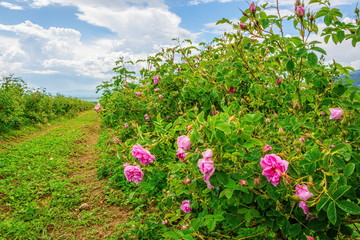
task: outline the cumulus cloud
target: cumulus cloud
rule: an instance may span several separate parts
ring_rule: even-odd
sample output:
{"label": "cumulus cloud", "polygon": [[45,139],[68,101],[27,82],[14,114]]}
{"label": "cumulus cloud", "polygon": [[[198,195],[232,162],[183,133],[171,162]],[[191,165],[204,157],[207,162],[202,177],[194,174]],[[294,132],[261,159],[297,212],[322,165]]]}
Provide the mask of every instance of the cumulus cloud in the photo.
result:
{"label": "cumulus cloud", "polygon": [[0,6],[2,6],[9,9],[14,10],[23,10],[23,7],[22,7],[18,5],[13,4],[8,2],[0,2]]}
{"label": "cumulus cloud", "polygon": [[193,0],[189,2],[189,5],[193,5],[204,4],[212,2],[217,2],[224,3],[236,1],[237,0]]}

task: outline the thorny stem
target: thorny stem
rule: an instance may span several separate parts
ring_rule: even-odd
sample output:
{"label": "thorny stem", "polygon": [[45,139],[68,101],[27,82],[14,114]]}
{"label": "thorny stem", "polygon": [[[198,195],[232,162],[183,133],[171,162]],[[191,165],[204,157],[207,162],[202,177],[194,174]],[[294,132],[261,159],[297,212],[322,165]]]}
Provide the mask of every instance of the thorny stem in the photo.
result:
{"label": "thorny stem", "polygon": [[280,21],[280,25],[281,27],[279,27],[281,32],[281,36],[284,37],[283,29],[282,28],[282,20],[279,9],[279,5],[278,0],[276,0],[276,7],[277,11]]}

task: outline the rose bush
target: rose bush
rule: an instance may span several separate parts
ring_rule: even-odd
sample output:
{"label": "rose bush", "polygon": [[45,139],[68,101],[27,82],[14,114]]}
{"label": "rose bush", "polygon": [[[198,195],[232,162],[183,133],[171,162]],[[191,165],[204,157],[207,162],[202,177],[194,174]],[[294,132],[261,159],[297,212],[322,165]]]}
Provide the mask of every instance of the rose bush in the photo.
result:
{"label": "rose bush", "polygon": [[[323,3],[317,12],[310,11],[311,3],[307,7],[298,1],[292,16],[267,15],[268,4],[259,7],[253,2],[240,19],[240,23],[222,19],[217,23],[232,24],[234,31],[214,40],[210,46],[202,42],[197,47],[188,40],[146,59],[149,67],[141,70],[139,76],[128,70],[132,63],[119,60],[114,70],[119,75],[98,87],[105,90],[100,103],[104,109],[101,113],[104,125],[115,129],[119,142],[114,147],[117,161],[101,160],[102,168],[114,173],[109,181],[125,191],[130,202],[142,200],[141,204],[133,204],[135,212],[131,222],[124,228],[123,238],[154,239],[164,238],[183,239],[232,238],[319,239],[350,238],[359,236],[358,226],[360,211],[359,203],[360,145],[360,102],[359,89],[352,86],[352,80],[347,77],[340,79],[343,74],[348,75],[352,68],[343,66],[336,62],[327,65],[324,61],[325,50],[319,47],[320,41],[309,41],[311,35],[322,34],[326,43],[331,39],[336,44],[348,39],[355,46],[359,40],[360,24],[342,23],[340,11]],[[147,159],[141,176],[142,182],[130,188],[123,182],[119,183],[124,171],[123,163],[144,161],[143,156]],[[283,25],[287,20],[299,31],[298,37],[286,35]],[[323,19],[327,27],[320,32],[315,22]],[[132,147],[143,146],[135,156]]]}

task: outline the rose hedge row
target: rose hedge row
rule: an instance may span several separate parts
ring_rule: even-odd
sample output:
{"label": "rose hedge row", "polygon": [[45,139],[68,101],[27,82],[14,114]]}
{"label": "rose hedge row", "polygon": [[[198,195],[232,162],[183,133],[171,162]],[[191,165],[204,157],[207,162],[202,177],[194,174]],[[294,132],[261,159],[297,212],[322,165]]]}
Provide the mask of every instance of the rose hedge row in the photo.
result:
{"label": "rose hedge row", "polygon": [[[352,80],[346,77],[344,81],[339,81],[341,74],[348,74],[351,69],[337,63],[325,64],[322,55],[326,54],[317,41],[308,42],[308,35],[318,33],[316,21],[323,18],[327,27],[322,32],[326,43],[330,38],[337,43],[349,38],[355,46],[359,40],[360,24],[344,24],[339,20],[342,16],[340,11],[325,5],[316,13],[311,13],[310,8],[297,1],[294,14],[286,18],[266,14],[267,4],[257,7],[253,2],[237,24],[224,19],[218,23],[231,23],[234,28],[233,33],[226,33],[209,46],[203,43],[196,47],[188,40],[171,49],[167,49],[146,60],[149,67],[141,70],[138,77],[126,68],[127,63],[120,59],[115,70],[118,74],[113,80],[98,87],[105,90],[101,100],[103,124],[116,129],[115,147],[118,160],[110,161],[102,160],[102,176],[108,176],[107,170],[113,173],[109,181],[121,187],[127,180],[134,184],[132,188],[125,187],[130,198],[139,197],[147,200],[149,212],[143,211],[144,203],[136,209],[131,228],[124,231],[124,238],[160,238],[189,239],[224,238],[329,239],[359,236],[358,224],[360,212],[359,201],[360,146],[359,89],[352,87]],[[285,36],[283,26],[285,20],[291,21],[300,34],[292,37]]]}

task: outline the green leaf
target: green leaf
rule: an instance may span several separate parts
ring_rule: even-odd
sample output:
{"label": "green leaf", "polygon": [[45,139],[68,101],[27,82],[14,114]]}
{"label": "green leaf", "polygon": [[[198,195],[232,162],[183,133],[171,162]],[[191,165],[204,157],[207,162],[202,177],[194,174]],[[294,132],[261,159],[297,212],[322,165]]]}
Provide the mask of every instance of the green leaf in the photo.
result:
{"label": "green leaf", "polygon": [[217,24],[215,25],[222,24],[226,23],[231,24],[231,23],[228,19],[224,18],[223,18],[215,23]]}
{"label": "green leaf", "polygon": [[344,40],[345,36],[345,35],[344,31],[338,31],[337,34],[338,39],[340,43]]}
{"label": "green leaf", "polygon": [[344,169],[345,167],[345,162],[339,157],[335,155],[332,156],[332,161],[335,166],[340,169]]}
{"label": "green leaf", "polygon": [[220,130],[227,134],[231,134],[231,128],[227,125],[224,123],[216,123],[215,125],[215,129],[216,128]]}
{"label": "green leaf", "polygon": [[348,145],[342,144],[337,144],[336,146],[331,149],[331,153],[334,153],[342,149],[343,148],[344,148]]}
{"label": "green leaf", "polygon": [[333,90],[333,91],[337,96],[341,96],[345,93],[346,89],[343,85],[337,85]]}
{"label": "green leaf", "polygon": [[301,231],[301,225],[298,223],[294,223],[296,224],[291,224],[290,228],[290,232],[289,233],[291,237],[295,237],[299,235]]}
{"label": "green leaf", "polygon": [[335,202],[331,202],[328,207],[327,211],[327,215],[330,222],[335,225],[335,224],[337,220],[337,216]]}
{"label": "green leaf", "polygon": [[232,197],[233,193],[233,189],[226,189],[225,194],[225,196],[229,199]]}
{"label": "green leaf", "polygon": [[294,63],[292,59],[291,59],[287,62],[286,66],[286,70],[289,72],[291,72],[294,68],[295,67]]}
{"label": "green leaf", "polygon": [[207,226],[209,230],[209,231],[213,231],[215,229],[216,225],[216,221],[214,219],[213,221],[209,221],[207,225]]}
{"label": "green leaf", "polygon": [[161,236],[165,237],[169,237],[173,239],[179,239],[179,236],[174,232],[166,232]]}
{"label": "green leaf", "polygon": [[258,146],[262,146],[263,143],[258,139],[254,138],[250,139],[250,142]]}
{"label": "green leaf", "polygon": [[360,214],[360,207],[356,204],[349,201],[346,201],[345,200],[337,202],[338,205],[340,209],[341,209],[348,213],[353,214]]}
{"label": "green leaf", "polygon": [[345,166],[344,174],[347,178],[348,177],[354,172],[355,168],[355,164],[354,163],[350,163]]}
{"label": "green leaf", "polygon": [[190,153],[185,156],[185,160],[186,160],[193,156],[194,154],[195,153]]}
{"label": "green leaf", "polygon": [[308,54],[308,60],[310,65],[315,66],[317,64],[318,60],[317,55],[315,53],[311,52]]}
{"label": "green leaf", "polygon": [[288,220],[285,219],[281,227],[281,229],[284,235],[287,236],[289,235],[290,228],[290,224]]}
{"label": "green leaf", "polygon": [[323,54],[323,55],[327,55],[326,51],[323,49],[319,47],[315,46],[311,48],[311,50],[316,51]]}
{"label": "green leaf", "polygon": [[340,187],[336,190],[332,196],[333,200],[335,200],[335,201],[348,191],[351,187],[352,186],[342,186]]}
{"label": "green leaf", "polygon": [[220,131],[215,130],[215,136],[218,141],[223,144],[227,142],[227,139],[224,133]]}
{"label": "green leaf", "polygon": [[202,222],[202,219],[196,218],[197,219],[192,219],[191,221],[191,225],[195,232],[197,232]]}
{"label": "green leaf", "polygon": [[325,16],[324,19],[325,24],[328,26],[332,23],[332,15],[329,15],[329,14]]}
{"label": "green leaf", "polygon": [[189,235],[186,235],[182,237],[182,239],[187,240],[194,240],[194,238],[193,237]]}

